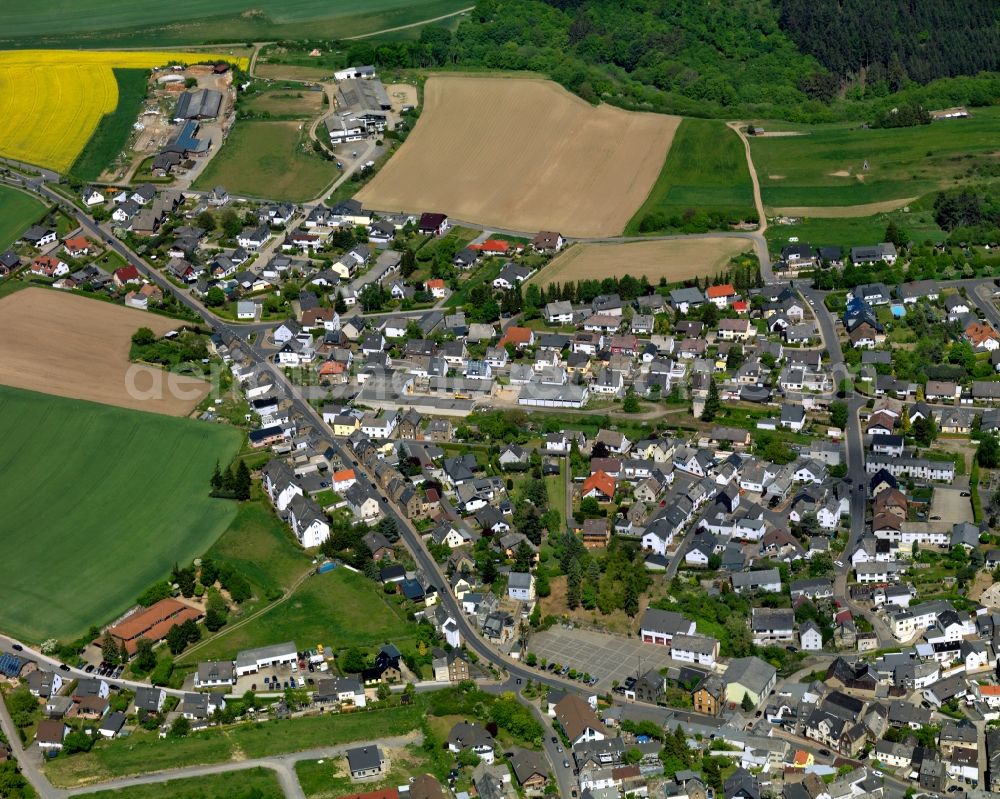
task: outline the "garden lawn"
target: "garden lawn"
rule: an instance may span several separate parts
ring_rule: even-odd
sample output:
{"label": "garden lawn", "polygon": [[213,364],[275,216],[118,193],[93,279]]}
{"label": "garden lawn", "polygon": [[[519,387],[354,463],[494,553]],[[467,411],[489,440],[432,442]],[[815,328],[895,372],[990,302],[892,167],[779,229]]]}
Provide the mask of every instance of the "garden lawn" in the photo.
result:
{"label": "garden lawn", "polygon": [[626,227],[625,235],[639,235],[639,224],[647,214],[658,213],[668,216],[681,215],[688,211],[722,212],[734,219],[743,219],[755,216],[752,187],[743,144],[735,132],[727,128],[722,121],[685,118],[677,130],[661,171],[647,198]]}
{"label": "garden lawn", "polygon": [[[770,207],[823,206],[850,206],[917,196],[952,184],[977,164],[994,165],[1000,129],[1000,108],[975,109],[973,118],[941,121],[909,128],[881,129],[863,129],[857,125],[798,126],[780,122],[764,124],[767,131],[798,130],[807,135],[775,137],[750,137],[752,155],[761,186],[763,202]],[[863,169],[866,159],[870,169]]]}
{"label": "garden lawn", "polygon": [[549,507],[559,512],[561,518],[565,519],[566,513],[566,488],[564,472],[567,466],[565,458],[559,458],[560,474],[544,478],[549,500]]}
{"label": "garden lawn", "polygon": [[149,584],[165,577],[173,566],[201,555],[228,526],[237,508],[234,502],[209,498],[209,481],[215,461],[227,464],[240,445],[240,433],[230,428],[0,386],[0,474],[0,514],[6,548],[17,555],[0,558],[0,581],[7,595],[0,607],[0,630],[33,642],[50,637],[76,638],[94,624],[105,624],[127,609]]}
{"label": "garden lawn", "polygon": [[240,650],[268,645],[293,639],[300,648],[315,647],[319,642],[338,650],[353,646],[370,647],[390,641],[398,645],[415,638],[415,629],[406,621],[398,607],[382,593],[381,587],[363,575],[339,566],[331,572],[311,576],[287,599],[244,626],[196,650],[197,660],[233,657]]}
{"label": "garden lawn", "polygon": [[216,154],[195,182],[195,188],[206,190],[221,183],[232,193],[296,202],[310,200],[321,194],[340,174],[334,162],[325,160],[313,152],[305,134],[303,122],[249,121],[241,120],[234,126],[221,150]]}
{"label": "garden lawn", "polygon": [[94,132],[70,169],[72,175],[82,181],[95,181],[107,169],[127,144],[146,95],[147,69],[119,69],[113,69],[118,88],[118,101],[114,111],[103,116]]}
{"label": "garden lawn", "polygon": [[457,290],[444,302],[444,307],[453,308],[463,306],[468,300],[468,295],[473,287],[486,283],[491,283],[499,274],[504,264],[500,259],[494,259],[493,263],[478,266],[468,279],[460,281]]}
{"label": "garden lawn", "polygon": [[168,782],[134,786],[114,790],[96,792],[90,795],[98,799],[160,799],[166,795],[174,799],[232,799],[236,797],[253,797],[257,799],[284,799],[284,795],[275,773],[268,769],[258,768],[201,777],[172,780]]}
{"label": "garden lawn", "polygon": [[20,235],[45,214],[46,210],[45,206],[33,197],[14,188],[4,185],[0,185],[0,251],[8,248]]}

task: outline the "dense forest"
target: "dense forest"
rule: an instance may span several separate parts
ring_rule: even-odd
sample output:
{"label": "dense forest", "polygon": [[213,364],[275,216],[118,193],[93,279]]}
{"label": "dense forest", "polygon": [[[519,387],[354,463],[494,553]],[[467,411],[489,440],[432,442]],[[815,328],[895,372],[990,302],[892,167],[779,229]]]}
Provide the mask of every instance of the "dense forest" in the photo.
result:
{"label": "dense forest", "polygon": [[[605,101],[625,107],[705,117],[747,116],[812,121],[870,118],[902,103],[927,108],[991,104],[1000,93],[1000,76],[943,78],[923,85],[934,77],[976,73],[1000,62],[1000,47],[990,44],[997,36],[994,10],[984,16],[987,0],[962,0],[935,4],[934,0],[876,0],[875,5],[918,6],[920,13],[888,37],[886,19],[895,19],[902,11],[885,16],[854,0],[835,12],[855,20],[843,31],[823,26],[809,5],[817,0],[729,0],[725,4],[695,0],[480,0],[454,33],[443,27],[426,27],[416,41],[352,42],[346,51],[350,63],[372,63],[384,67],[447,67],[538,71],[591,102]],[[836,6],[835,0],[819,0],[818,7]],[[868,36],[878,40],[878,48],[865,46]],[[920,32],[930,24],[933,35]],[[851,47],[865,55],[850,55]],[[897,44],[901,55],[891,57]]]}
{"label": "dense forest", "polygon": [[778,0],[781,26],[803,52],[813,56],[830,71],[842,79],[862,78],[867,82],[886,81],[893,92],[904,87],[908,80],[923,84],[934,79],[1000,69],[1000,29],[997,4],[991,0],[850,0]]}

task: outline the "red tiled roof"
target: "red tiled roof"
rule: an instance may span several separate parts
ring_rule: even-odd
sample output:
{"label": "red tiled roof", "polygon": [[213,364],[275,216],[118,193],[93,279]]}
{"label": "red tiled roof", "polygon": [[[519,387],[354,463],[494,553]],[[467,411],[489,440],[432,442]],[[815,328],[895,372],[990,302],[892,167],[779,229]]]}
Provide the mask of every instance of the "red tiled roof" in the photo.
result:
{"label": "red tiled roof", "polygon": [[135,651],[136,640],[141,637],[154,642],[158,641],[164,637],[172,626],[180,624],[190,619],[197,619],[201,617],[201,612],[173,598],[166,598],[110,628],[107,633],[124,642],[130,654]]}
{"label": "red tiled roof", "polygon": [[340,374],[344,372],[346,368],[344,364],[333,360],[323,362],[319,369],[319,375],[325,375]]}
{"label": "red tiled roof", "polygon": [[469,245],[471,249],[489,252],[499,252],[504,253],[509,251],[511,245],[507,241],[500,239],[488,239],[478,244]]}
{"label": "red tiled roof", "polygon": [[593,474],[585,480],[582,490],[582,494],[585,495],[595,488],[607,496],[613,497],[615,493],[615,480],[605,472],[599,471]]}
{"label": "red tiled roof", "polygon": [[997,333],[990,326],[976,322],[969,325],[966,329],[965,333],[970,342],[977,345],[989,340],[997,340]]}
{"label": "red tiled roof", "polygon": [[533,331],[528,328],[513,326],[507,328],[498,345],[503,346],[508,342],[517,345],[527,345],[533,340]]}
{"label": "red tiled roof", "polygon": [[114,274],[119,281],[126,282],[132,280],[136,280],[140,279],[140,274],[137,268],[134,265],[130,264],[117,270],[116,270]]}
{"label": "red tiled roof", "polygon": [[706,291],[706,296],[710,299],[730,296],[736,293],[732,284],[722,284],[724,285],[710,286]]}
{"label": "red tiled roof", "polygon": [[85,236],[77,236],[64,240],[64,246],[69,250],[81,250],[89,248],[90,242]]}

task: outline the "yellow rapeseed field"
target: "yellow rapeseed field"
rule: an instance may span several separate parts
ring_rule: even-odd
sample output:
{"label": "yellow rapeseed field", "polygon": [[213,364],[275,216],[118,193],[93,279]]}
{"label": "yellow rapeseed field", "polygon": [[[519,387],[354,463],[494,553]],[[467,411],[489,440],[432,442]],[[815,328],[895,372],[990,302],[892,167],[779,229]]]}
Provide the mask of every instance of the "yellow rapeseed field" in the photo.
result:
{"label": "yellow rapeseed field", "polygon": [[72,164],[92,135],[103,115],[115,110],[118,100],[118,89],[112,68],[155,68],[172,62],[196,63],[221,59],[247,67],[247,59],[211,53],[100,51],[25,50],[21,51],[0,51],[0,119],[4,119],[4,130],[0,138],[0,155],[62,171]]}

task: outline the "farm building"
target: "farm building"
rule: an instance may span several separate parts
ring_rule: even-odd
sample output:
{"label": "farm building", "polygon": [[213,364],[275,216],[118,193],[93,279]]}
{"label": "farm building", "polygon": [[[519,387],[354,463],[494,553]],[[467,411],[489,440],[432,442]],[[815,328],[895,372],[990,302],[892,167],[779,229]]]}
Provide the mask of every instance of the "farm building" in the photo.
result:
{"label": "farm building", "polygon": [[218,117],[222,101],[222,93],[218,91],[209,89],[199,89],[195,91],[186,91],[178,98],[173,117],[175,121],[214,119]]}
{"label": "farm building", "polygon": [[391,110],[391,102],[381,81],[372,79],[364,80],[356,78],[349,78],[339,82],[337,100],[339,107],[360,114],[377,113]]}
{"label": "farm building", "polygon": [[[191,120],[186,122],[178,132],[162,149],[160,155],[176,154],[182,157],[197,156],[203,156],[209,151],[211,143],[209,139],[198,139],[197,137],[200,127],[197,121]],[[173,159],[161,159],[158,168],[165,169],[168,161]]]}

